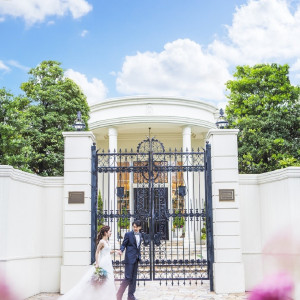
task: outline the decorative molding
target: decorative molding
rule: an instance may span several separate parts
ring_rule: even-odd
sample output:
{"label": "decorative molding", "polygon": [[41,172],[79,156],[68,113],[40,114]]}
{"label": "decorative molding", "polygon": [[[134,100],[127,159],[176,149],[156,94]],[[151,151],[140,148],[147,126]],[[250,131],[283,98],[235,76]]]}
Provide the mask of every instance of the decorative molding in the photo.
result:
{"label": "decorative molding", "polygon": [[35,174],[31,174],[20,170],[15,169],[11,166],[5,165],[0,165],[0,177],[7,177],[20,182],[31,184],[43,187],[63,187],[64,185],[64,177],[43,177]]}
{"label": "decorative molding", "polygon": [[258,183],[258,177],[257,179],[258,174],[239,174],[239,185],[257,185]]}
{"label": "decorative molding", "polygon": [[291,178],[298,178],[300,181],[300,167],[287,167],[289,168],[282,169],[260,174],[240,174],[239,177],[239,184],[242,185],[256,185],[274,182]]}
{"label": "decorative molding", "polygon": [[92,113],[109,108],[124,106],[140,105],[144,105],[148,107],[152,104],[157,104],[172,105],[190,107],[205,110],[210,112],[214,114],[214,115],[218,115],[219,111],[218,108],[213,105],[199,100],[195,100],[186,98],[166,97],[156,97],[138,96],[133,97],[129,97],[115,98],[108,99],[103,102],[95,104],[90,106],[90,112]]}
{"label": "decorative molding", "polygon": [[144,123],[160,123],[164,124],[165,123],[180,124],[203,127],[209,129],[216,127],[215,123],[199,119],[189,118],[185,117],[171,116],[127,116],[129,117],[116,118],[105,120],[101,120],[89,123],[89,126],[91,130],[99,128],[102,128],[127,124]]}

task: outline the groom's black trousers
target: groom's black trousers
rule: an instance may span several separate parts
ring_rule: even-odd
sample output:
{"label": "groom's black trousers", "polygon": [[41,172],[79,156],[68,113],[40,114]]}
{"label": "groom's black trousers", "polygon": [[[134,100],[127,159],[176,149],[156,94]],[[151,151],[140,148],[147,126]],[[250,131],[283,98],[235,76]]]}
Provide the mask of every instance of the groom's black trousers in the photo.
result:
{"label": "groom's black trousers", "polygon": [[125,264],[125,278],[122,282],[118,291],[117,295],[117,299],[120,300],[121,300],[124,293],[128,285],[129,285],[128,292],[128,299],[134,299],[134,295],[136,288],[137,273],[138,267],[138,261],[137,261],[133,264]]}

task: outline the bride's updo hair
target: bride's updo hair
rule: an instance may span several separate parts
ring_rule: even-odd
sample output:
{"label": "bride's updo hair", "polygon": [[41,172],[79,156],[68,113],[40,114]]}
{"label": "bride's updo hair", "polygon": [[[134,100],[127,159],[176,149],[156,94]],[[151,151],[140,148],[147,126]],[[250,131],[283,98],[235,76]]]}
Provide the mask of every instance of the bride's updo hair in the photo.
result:
{"label": "bride's updo hair", "polygon": [[106,232],[107,233],[110,229],[110,227],[108,226],[103,226],[100,230],[97,236],[97,245],[104,236]]}

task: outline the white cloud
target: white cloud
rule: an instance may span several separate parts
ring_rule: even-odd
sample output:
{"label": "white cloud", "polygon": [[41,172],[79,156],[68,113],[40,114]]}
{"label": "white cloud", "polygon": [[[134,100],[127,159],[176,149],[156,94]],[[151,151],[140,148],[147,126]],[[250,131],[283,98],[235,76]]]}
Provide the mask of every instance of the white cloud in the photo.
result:
{"label": "white cloud", "polygon": [[0,70],[9,71],[10,71],[10,68],[6,65],[4,63],[1,59],[0,61]]}
{"label": "white cloud", "polygon": [[105,99],[107,94],[107,89],[101,80],[94,78],[93,77],[91,82],[88,81],[87,76],[79,72],[75,71],[71,69],[69,69],[65,72],[65,76],[71,79],[77,84],[79,85],[83,92],[86,96],[89,104],[93,104],[97,102],[99,102]]}
{"label": "white cloud", "polygon": [[25,66],[14,60],[9,60],[7,63],[12,66],[17,68],[26,72],[27,72],[31,69],[29,67]]}
{"label": "white cloud", "polygon": [[291,66],[290,71],[300,71],[300,59],[298,58],[295,63]]}
{"label": "white cloud", "polygon": [[88,32],[88,30],[83,30],[80,35],[82,36],[80,37],[85,37]]}
{"label": "white cloud", "polygon": [[31,25],[37,22],[43,22],[47,16],[63,16],[71,12],[72,17],[76,19],[81,17],[85,15],[92,10],[92,6],[85,0],[21,0],[11,0],[9,1],[0,1],[0,16],[8,15],[14,17],[19,17],[24,18],[27,25]]}
{"label": "white cloud", "polygon": [[220,100],[224,99],[224,95],[225,83],[230,77],[225,61],[215,56],[204,52],[200,45],[188,39],[180,39],[166,44],[163,51],[159,53],[151,52],[138,53],[134,56],[127,56],[123,65],[122,70],[118,75],[116,83],[118,91],[125,94],[155,94],[196,98],[203,98],[213,100]]}
{"label": "white cloud", "polygon": [[210,46],[211,51],[219,57],[222,57],[228,61],[235,64],[248,63],[252,64],[262,62],[285,62],[300,55],[300,45],[299,41],[300,31],[300,5],[296,6],[294,11],[291,11],[290,2],[285,0],[250,0],[247,4],[237,8],[233,18],[232,26],[227,26],[228,32],[227,43],[216,40]]}
{"label": "white cloud", "polygon": [[228,101],[224,101],[222,102],[218,102],[217,106],[219,109],[223,109],[225,111],[226,106],[228,105]]}
{"label": "white cloud", "polygon": [[0,17],[0,22],[4,22],[5,20],[5,18],[4,17]]}
{"label": "white cloud", "polygon": [[126,57],[121,70],[118,74],[116,82],[118,91],[125,94],[153,94],[183,96],[220,101],[225,101],[225,84],[236,65],[264,63],[273,62],[282,64],[289,63],[291,67],[291,82],[295,79],[297,84],[300,75],[296,73],[300,71],[300,3],[289,0],[248,0],[246,4],[236,8],[231,25],[227,25],[227,34],[220,38],[216,38],[211,44],[204,46],[187,39],[174,41],[165,45],[163,52],[145,52]]}

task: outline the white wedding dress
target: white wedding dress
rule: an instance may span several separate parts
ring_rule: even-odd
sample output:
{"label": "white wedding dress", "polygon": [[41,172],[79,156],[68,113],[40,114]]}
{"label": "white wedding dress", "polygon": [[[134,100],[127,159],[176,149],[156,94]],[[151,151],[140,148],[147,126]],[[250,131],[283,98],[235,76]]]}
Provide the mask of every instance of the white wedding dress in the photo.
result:
{"label": "white wedding dress", "polygon": [[111,248],[109,243],[105,242],[104,248],[100,251],[99,256],[98,263],[100,267],[107,271],[107,278],[104,283],[99,286],[91,285],[91,278],[96,267],[92,266],[90,268],[78,283],[69,291],[66,294],[59,298],[59,300],[116,300],[116,289],[114,281],[114,276],[111,256],[110,254]]}

